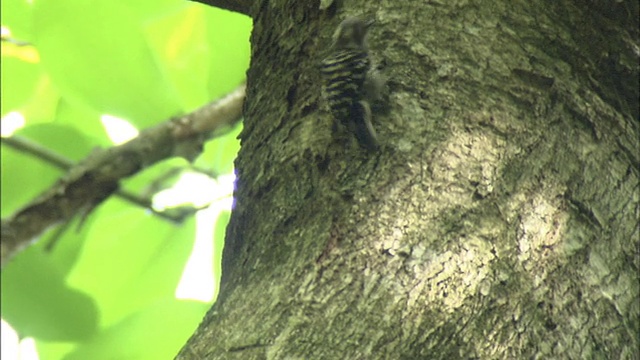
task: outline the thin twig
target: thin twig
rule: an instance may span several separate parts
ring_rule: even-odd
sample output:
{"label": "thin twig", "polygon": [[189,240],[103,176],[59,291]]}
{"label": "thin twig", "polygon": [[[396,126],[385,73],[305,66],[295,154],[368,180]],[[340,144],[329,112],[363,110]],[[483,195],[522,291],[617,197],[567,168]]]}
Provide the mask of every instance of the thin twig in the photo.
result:
{"label": "thin twig", "polygon": [[18,136],[13,136],[9,137],[4,137],[0,138],[0,142],[14,149],[26,154],[29,154],[62,170],[67,170],[75,164],[72,160],[41,145],[28,139]]}

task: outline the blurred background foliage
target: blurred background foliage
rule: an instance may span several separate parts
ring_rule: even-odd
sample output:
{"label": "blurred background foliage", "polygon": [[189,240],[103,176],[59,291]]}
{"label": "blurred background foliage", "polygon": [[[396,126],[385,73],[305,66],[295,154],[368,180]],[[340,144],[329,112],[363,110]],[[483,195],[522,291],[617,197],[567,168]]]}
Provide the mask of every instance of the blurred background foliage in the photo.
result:
{"label": "blurred background foliage", "polygon": [[[1,297],[3,325],[2,359],[9,359],[11,346],[3,335],[8,322],[22,340],[35,345],[39,359],[172,359],[199,323],[217,295],[221,248],[232,202],[233,162],[238,149],[239,125],[206,143],[204,152],[192,165],[181,159],[167,159],[122,182],[122,189],[154,203],[153,211],[112,196],[84,219],[78,217],[41,235],[36,244],[19,254],[1,272]],[[4,0],[0,3],[2,25],[1,96],[2,136],[22,136],[74,161],[84,159],[95,147],[109,147],[147,127],[191,111],[231,91],[243,81],[249,64],[251,20],[245,16],[181,0]],[[1,155],[1,218],[10,216],[52,185],[64,172],[43,160],[2,144]],[[169,221],[161,212],[182,220]],[[29,353],[23,345],[22,359]]]}

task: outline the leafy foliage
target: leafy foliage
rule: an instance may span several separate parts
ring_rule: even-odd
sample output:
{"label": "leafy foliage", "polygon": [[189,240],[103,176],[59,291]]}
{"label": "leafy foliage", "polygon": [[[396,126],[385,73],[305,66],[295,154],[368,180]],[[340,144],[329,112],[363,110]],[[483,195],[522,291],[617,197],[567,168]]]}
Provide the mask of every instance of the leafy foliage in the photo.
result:
{"label": "leafy foliage", "polygon": [[[20,112],[26,125],[15,133],[76,161],[88,156],[94,147],[113,146],[100,119],[103,114],[121,117],[140,129],[188,112],[227,93],[243,81],[249,61],[250,20],[244,16],[180,0],[99,0],[95,1],[73,0],[2,0],[2,26],[11,30],[10,41],[2,41],[2,92],[1,113],[5,122],[9,113]],[[175,299],[175,291],[194,244],[196,221],[193,217],[177,225],[117,198],[110,198],[84,219],[76,219],[42,235],[36,244],[20,254],[2,270],[2,315],[22,336],[35,338],[41,359],[171,359],[194,330],[211,303]],[[64,172],[41,160],[2,145],[1,217],[7,217],[52,185]],[[219,175],[232,172],[234,158],[239,146],[236,129],[207,144],[195,167]],[[169,159],[124,182],[124,188],[138,194],[153,194],[158,177],[177,168],[190,167],[183,160]],[[228,213],[223,211],[215,227],[213,278],[219,278],[220,254]]]}

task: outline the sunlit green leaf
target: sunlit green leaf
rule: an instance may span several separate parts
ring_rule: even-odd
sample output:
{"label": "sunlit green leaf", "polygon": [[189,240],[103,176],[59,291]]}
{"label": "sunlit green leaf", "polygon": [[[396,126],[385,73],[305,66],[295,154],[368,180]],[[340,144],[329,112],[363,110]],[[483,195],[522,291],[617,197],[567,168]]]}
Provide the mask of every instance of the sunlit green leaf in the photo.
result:
{"label": "sunlit green leaf", "polygon": [[32,24],[31,5],[27,0],[2,0],[0,3],[0,10],[2,26],[6,26],[11,30],[11,38],[22,41],[31,41],[31,28]]}
{"label": "sunlit green leaf", "polygon": [[40,360],[62,360],[64,356],[72,351],[76,348],[78,343],[70,342],[51,342],[40,339],[37,339],[36,343],[36,347],[38,354]]}
{"label": "sunlit green leaf", "polygon": [[91,298],[84,294],[67,286],[59,271],[39,249],[31,248],[17,256],[1,273],[2,317],[8,321],[23,336],[30,336],[47,340],[69,341],[87,339],[95,332],[97,325],[97,310]]}
{"label": "sunlit green leaf", "polygon": [[205,7],[208,14],[207,29],[207,42],[211,47],[211,70],[209,74],[209,88],[212,101],[232,90],[244,80],[249,65],[250,53],[250,44],[249,40],[252,23],[249,17],[235,13],[231,13],[211,7]]}
{"label": "sunlit green leaf", "polygon": [[192,301],[180,301],[172,298],[168,298],[159,301],[144,310],[131,315],[122,321],[108,328],[89,342],[80,346],[77,350],[65,358],[65,360],[84,360],[88,359],[97,360],[128,359],[146,360],[161,359],[171,359],[175,356],[202,319],[204,313],[208,309],[209,305]]}
{"label": "sunlit green leaf", "polygon": [[61,275],[66,276],[72,270],[76,263],[77,259],[81,252],[84,242],[87,238],[88,231],[91,227],[93,222],[99,218],[100,206],[88,214],[79,214],[71,219],[66,223],[62,223],[51,228],[43,234],[33,247],[38,249],[42,252],[47,254],[49,261],[56,266]]}
{"label": "sunlit green leaf", "polygon": [[[93,146],[105,148],[113,145],[106,132],[100,120],[101,114],[88,107],[68,102],[65,98],[61,98],[58,104],[55,119],[55,123],[61,125],[70,127],[82,133],[91,140]],[[87,152],[86,156],[90,155]]]}
{"label": "sunlit green leaf", "polygon": [[27,124],[33,124],[43,122],[49,122],[55,120],[59,102],[60,102],[61,98],[59,93],[52,83],[50,79],[47,75],[43,75],[38,80],[31,97],[28,100],[19,110],[24,116]]}
{"label": "sunlit green leaf", "polygon": [[10,112],[20,110],[33,96],[42,80],[42,72],[39,64],[19,58],[20,54],[15,52],[26,51],[26,47],[20,47],[14,44],[2,43],[2,57],[0,64],[2,81],[0,82],[2,94],[0,101],[1,115],[3,116]]}
{"label": "sunlit green leaf", "polygon": [[42,63],[64,96],[75,101],[88,104],[99,111],[128,119],[139,126],[144,127],[179,113],[181,109],[174,90],[162,76],[141,30],[142,18],[128,7],[128,2],[122,0],[102,1],[63,0],[59,1],[36,1],[34,7],[34,30]]}
{"label": "sunlit green leaf", "polygon": [[206,17],[202,7],[190,6],[185,6],[162,17],[157,17],[147,22],[144,31],[159,68],[166,80],[172,84],[180,101],[182,109],[190,111],[204,104],[210,100],[207,87],[207,80],[210,66],[209,47],[206,41]]}
{"label": "sunlit green leaf", "polygon": [[[177,286],[179,275],[193,241],[192,224],[186,223],[180,228],[145,211],[115,199],[109,201],[101,206],[99,216],[88,231],[88,238],[85,242],[76,266],[69,276],[69,282],[78,288],[92,295],[101,309],[103,324],[109,325],[138,310],[141,305],[149,301],[149,297],[155,297],[166,294]],[[136,286],[145,287],[151,292],[141,299],[134,299],[131,292]],[[169,267],[158,269],[157,263],[165,263],[172,259],[176,262]],[[165,277],[152,278],[146,275],[151,271],[160,274]],[[141,278],[152,282],[145,284],[141,283]],[[168,251],[175,251],[175,253],[164,253]]]}

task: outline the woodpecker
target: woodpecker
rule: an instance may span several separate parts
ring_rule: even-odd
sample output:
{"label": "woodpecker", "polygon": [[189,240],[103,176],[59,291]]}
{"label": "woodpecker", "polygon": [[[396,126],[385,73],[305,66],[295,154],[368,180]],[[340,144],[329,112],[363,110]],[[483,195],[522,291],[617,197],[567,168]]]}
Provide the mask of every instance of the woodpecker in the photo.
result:
{"label": "woodpecker", "polygon": [[376,133],[371,123],[372,114],[370,103],[379,95],[370,89],[380,88],[372,64],[366,44],[366,37],[368,29],[374,21],[365,21],[358,17],[350,17],[341,22],[333,36],[333,42],[331,54],[322,61],[321,70],[324,80],[324,92],[333,116],[350,131],[355,135],[360,145],[370,150],[378,149],[378,142]]}

